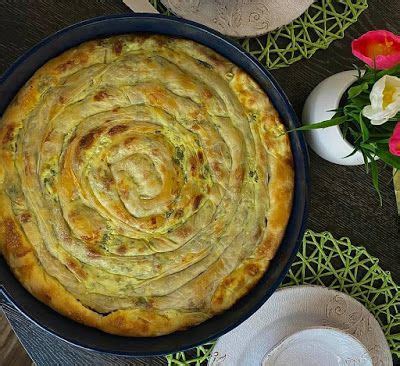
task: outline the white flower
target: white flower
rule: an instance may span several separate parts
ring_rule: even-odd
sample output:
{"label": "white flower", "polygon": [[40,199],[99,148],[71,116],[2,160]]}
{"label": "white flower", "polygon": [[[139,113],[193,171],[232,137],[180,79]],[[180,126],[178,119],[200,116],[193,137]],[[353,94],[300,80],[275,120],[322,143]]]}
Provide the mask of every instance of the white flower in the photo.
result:
{"label": "white flower", "polygon": [[379,125],[383,124],[396,115],[400,110],[400,78],[393,76],[385,75],[375,83],[371,91],[370,96],[371,105],[364,107],[362,114],[366,117],[371,120],[371,124],[375,125]]}

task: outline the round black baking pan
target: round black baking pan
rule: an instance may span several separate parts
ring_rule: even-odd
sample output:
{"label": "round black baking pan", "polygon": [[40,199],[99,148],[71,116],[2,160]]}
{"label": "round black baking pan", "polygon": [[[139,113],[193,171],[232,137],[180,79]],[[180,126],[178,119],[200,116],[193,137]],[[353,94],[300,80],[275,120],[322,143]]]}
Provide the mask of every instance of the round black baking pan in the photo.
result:
{"label": "round black baking pan", "polygon": [[[294,158],[295,176],[295,186],[293,207],[284,238],[268,270],[256,286],[230,309],[195,327],[163,336],[151,338],[122,337],[109,334],[77,323],[59,314],[30,295],[15,278],[3,258],[0,256],[0,290],[9,301],[22,313],[41,328],[70,343],[84,348],[118,355],[145,356],[166,354],[191,348],[217,338],[235,327],[252,315],[273,293],[283,280],[298,250],[305,229],[308,207],[309,180],[308,173],[308,155],[305,142],[301,133],[295,132],[290,134],[291,146]],[[268,95],[288,129],[298,126],[297,118],[286,96],[269,72],[260,65],[257,60],[245,52],[239,45],[216,32],[202,25],[182,19],[151,14],[131,14],[100,17],[84,21],[66,28],[46,38],[17,60],[0,79],[0,115],[2,115],[10,101],[36,70],[46,62],[68,49],[88,40],[119,34],[141,32],[162,34],[190,39],[213,49],[243,69],[254,78]]]}

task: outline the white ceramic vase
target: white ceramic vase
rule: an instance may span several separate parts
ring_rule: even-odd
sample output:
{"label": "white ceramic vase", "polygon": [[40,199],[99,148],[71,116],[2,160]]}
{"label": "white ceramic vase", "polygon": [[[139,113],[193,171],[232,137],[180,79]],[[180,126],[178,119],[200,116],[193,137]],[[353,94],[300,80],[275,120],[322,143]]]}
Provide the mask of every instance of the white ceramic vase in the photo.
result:
{"label": "white ceramic vase", "polygon": [[[331,119],[335,113],[331,111],[338,108],[343,95],[350,86],[356,81],[358,71],[352,70],[338,73],[322,81],[311,93],[308,97],[305,103],[302,116],[302,120],[303,124],[312,124]],[[306,139],[311,148],[321,157],[333,163],[344,165],[359,165],[364,164],[363,156],[360,151],[350,156],[347,156],[353,152],[354,148],[348,141],[344,139],[339,126],[334,126],[326,128],[313,130],[306,132]]]}

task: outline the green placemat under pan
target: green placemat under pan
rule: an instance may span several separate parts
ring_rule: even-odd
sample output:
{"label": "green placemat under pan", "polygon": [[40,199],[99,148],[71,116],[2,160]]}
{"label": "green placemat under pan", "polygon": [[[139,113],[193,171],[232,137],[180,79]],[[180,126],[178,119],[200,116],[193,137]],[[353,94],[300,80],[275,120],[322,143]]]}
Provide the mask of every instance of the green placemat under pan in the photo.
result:
{"label": "green placemat under pan", "polygon": [[[390,273],[383,270],[379,265],[378,259],[370,255],[364,247],[354,246],[347,237],[337,240],[328,232],[318,234],[309,230],[305,233],[302,246],[282,286],[290,286],[306,284],[322,285],[346,293],[361,302],[375,317],[379,322],[387,339],[393,355],[400,357],[400,287],[394,283]],[[189,365],[194,366],[206,365],[209,356],[212,351],[212,343],[187,352],[182,352],[167,356],[168,365],[181,366]]]}
{"label": "green placemat under pan", "polygon": [[[318,49],[325,49],[335,40],[343,38],[345,30],[352,24],[356,22],[359,16],[367,7],[367,0],[316,0],[305,13],[291,23],[265,35],[255,38],[246,38],[239,41],[245,49],[259,59],[261,63],[269,69],[276,69],[288,66],[304,58],[310,58]],[[149,0],[161,13],[170,14],[159,0]]]}

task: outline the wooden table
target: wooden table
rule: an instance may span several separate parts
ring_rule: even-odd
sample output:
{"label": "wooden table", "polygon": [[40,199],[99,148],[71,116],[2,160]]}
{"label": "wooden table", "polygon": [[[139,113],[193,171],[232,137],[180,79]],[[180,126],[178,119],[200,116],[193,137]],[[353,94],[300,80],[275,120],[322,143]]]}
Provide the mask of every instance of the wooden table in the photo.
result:
{"label": "wooden table", "polygon": [[[337,237],[348,236],[353,242],[366,247],[371,254],[379,258],[381,266],[385,269],[391,271],[395,280],[400,283],[400,220],[396,209],[390,169],[385,170],[381,179],[381,188],[383,195],[383,207],[379,206],[378,198],[363,167],[346,167],[330,164],[311,153],[311,175],[312,189],[309,228],[318,231],[328,230]],[[0,69],[1,73],[19,56],[44,37],[66,26],[84,19],[102,15],[129,12],[120,0],[88,0],[84,1],[72,0],[0,0]],[[272,72],[286,92],[299,116],[306,97],[319,82],[328,76],[337,72],[350,69],[355,61],[351,54],[350,47],[351,40],[371,29],[388,29],[400,35],[400,0],[369,0],[370,7],[362,14],[358,22],[347,30],[345,39],[335,42],[326,50],[317,52],[310,60],[303,60],[285,69],[277,70]],[[166,364],[164,358],[155,358],[143,360],[131,360],[91,354],[71,346],[46,334],[5,304],[4,309],[19,337],[29,353],[38,365],[159,365]],[[4,321],[0,316],[0,365],[27,365],[32,363],[6,328]]]}

